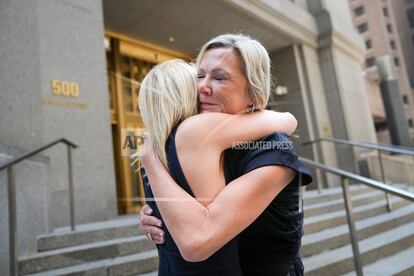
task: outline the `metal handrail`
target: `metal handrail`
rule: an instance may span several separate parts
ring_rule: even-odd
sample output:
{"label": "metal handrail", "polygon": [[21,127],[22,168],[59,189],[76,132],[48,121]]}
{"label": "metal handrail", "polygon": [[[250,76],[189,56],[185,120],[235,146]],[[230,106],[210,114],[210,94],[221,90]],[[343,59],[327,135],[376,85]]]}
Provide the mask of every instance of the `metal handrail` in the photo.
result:
{"label": "metal handrail", "polygon": [[[347,140],[334,138],[323,137],[318,139],[313,140],[303,143],[303,145],[308,145],[316,143],[325,141],[330,142],[337,144],[342,144],[364,148],[370,149],[377,150],[378,154],[378,158],[382,182],[387,183],[386,179],[383,161],[382,158],[382,151],[405,155],[414,156],[414,149],[409,148],[400,146],[393,145],[377,144],[368,142],[354,141]],[[386,193],[385,196],[386,196],[388,212],[392,210],[392,202],[389,193]],[[318,186],[319,191],[321,186]]]}
{"label": "metal handrail", "polygon": [[357,141],[343,140],[345,139],[329,138],[325,137],[309,141],[303,143],[303,145],[307,145],[323,141],[331,142],[339,144],[343,144],[355,146],[359,147],[372,149],[384,151],[401,154],[414,156],[414,149],[411,149],[407,147],[398,146],[394,145],[378,144],[366,142]]}
{"label": "metal handrail", "polygon": [[67,145],[68,167],[68,174],[69,180],[68,184],[69,188],[70,221],[71,231],[75,230],[74,213],[73,179],[72,150],[78,147],[76,144],[64,138],[61,138],[36,149],[17,157],[0,165],[0,171],[7,168],[8,178],[8,197],[9,219],[9,241],[10,275],[18,275],[17,258],[17,230],[16,207],[16,198],[15,175],[14,165],[29,158],[30,157],[39,153],[59,143],[63,143]]}
{"label": "metal handrail", "polygon": [[402,198],[410,201],[414,203],[414,193],[413,193],[391,186],[379,181],[371,179],[352,173],[333,167],[325,165],[315,161],[300,157],[299,159],[305,164],[330,173],[340,176],[342,180],[342,187],[345,205],[347,216],[347,220],[350,232],[351,243],[353,251],[354,257],[354,263],[356,272],[358,276],[362,276],[363,274],[362,264],[360,255],[358,242],[354,219],[352,212],[352,203],[350,194],[349,189],[349,179],[355,180],[362,184],[368,185],[368,186]]}
{"label": "metal handrail", "polygon": [[50,143],[37,149],[24,154],[16,158],[5,163],[0,166],[0,172],[3,168],[4,169],[9,166],[13,165],[38,153],[58,143],[62,142],[66,144],[71,146],[73,148],[77,148],[78,146],[70,141],[64,138],[63,138],[50,142]]}

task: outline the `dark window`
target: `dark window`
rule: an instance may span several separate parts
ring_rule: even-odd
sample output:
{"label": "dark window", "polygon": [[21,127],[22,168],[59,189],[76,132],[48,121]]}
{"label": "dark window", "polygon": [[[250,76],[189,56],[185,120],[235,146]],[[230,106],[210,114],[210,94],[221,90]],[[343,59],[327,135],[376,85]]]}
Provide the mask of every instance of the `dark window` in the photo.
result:
{"label": "dark window", "polygon": [[368,27],[367,23],[362,23],[364,24],[361,24],[357,26],[359,33],[363,33],[367,31],[368,31]]}
{"label": "dark window", "polygon": [[408,10],[407,13],[408,18],[410,27],[414,28],[414,8],[412,8]]}
{"label": "dark window", "polygon": [[395,66],[399,66],[400,65],[399,58],[398,57],[394,57],[394,60]]}
{"label": "dark window", "polygon": [[408,104],[408,96],[407,95],[403,95],[403,100],[404,104]]}
{"label": "dark window", "polygon": [[392,28],[391,24],[387,24],[387,27],[386,25],[388,33],[392,33]]}
{"label": "dark window", "polygon": [[362,6],[355,8],[354,11],[355,16],[360,16],[364,14],[364,7]]}
{"label": "dark window", "polygon": [[375,65],[375,59],[373,58],[370,58],[366,59],[365,63],[366,67],[371,67]]}
{"label": "dark window", "polygon": [[388,17],[389,15],[387,7],[383,7],[383,13],[385,17]]}
{"label": "dark window", "polygon": [[391,48],[395,50],[396,49],[396,45],[394,40],[391,40],[390,43]]}
{"label": "dark window", "polygon": [[413,120],[412,119],[408,119],[408,124],[411,129],[413,126]]}
{"label": "dark window", "polygon": [[366,47],[367,49],[371,49],[372,48],[372,44],[371,40],[367,40],[365,41]]}

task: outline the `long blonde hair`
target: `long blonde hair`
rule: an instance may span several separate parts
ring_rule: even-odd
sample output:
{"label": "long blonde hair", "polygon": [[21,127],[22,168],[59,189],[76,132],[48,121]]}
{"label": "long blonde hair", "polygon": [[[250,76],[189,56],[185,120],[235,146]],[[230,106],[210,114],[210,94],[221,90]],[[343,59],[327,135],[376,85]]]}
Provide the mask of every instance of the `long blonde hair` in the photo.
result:
{"label": "long blonde hair", "polygon": [[174,126],[185,119],[198,113],[197,106],[197,72],[195,68],[182,60],[176,59],[156,65],[145,77],[141,84],[139,92],[139,106],[141,114],[145,127],[148,132],[147,139],[149,138],[157,155],[166,168],[168,168],[168,163],[165,149],[166,141]]}
{"label": "long blonde hair", "polygon": [[229,48],[234,50],[239,55],[242,67],[241,69],[247,79],[248,85],[248,92],[255,104],[260,109],[264,109],[268,102],[271,88],[271,72],[270,74],[271,64],[269,54],[262,44],[256,40],[244,34],[224,34],[213,38],[204,45],[200,51],[197,58],[197,65],[199,66],[206,52],[209,50],[217,48]]}

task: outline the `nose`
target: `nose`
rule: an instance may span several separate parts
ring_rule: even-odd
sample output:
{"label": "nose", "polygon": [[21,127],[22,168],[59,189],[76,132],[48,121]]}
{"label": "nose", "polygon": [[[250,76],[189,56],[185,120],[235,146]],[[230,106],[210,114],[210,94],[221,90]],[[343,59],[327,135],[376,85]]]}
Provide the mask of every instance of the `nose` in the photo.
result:
{"label": "nose", "polygon": [[199,78],[198,81],[198,93],[207,96],[211,96],[212,92],[212,91],[209,79],[206,77],[202,78]]}

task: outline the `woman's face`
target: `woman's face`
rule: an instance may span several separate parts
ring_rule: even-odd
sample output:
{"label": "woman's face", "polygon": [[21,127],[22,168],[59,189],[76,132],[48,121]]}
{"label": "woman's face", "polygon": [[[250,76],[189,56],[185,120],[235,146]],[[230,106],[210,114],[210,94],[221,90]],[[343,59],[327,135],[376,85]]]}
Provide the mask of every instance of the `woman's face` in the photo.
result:
{"label": "woman's face", "polygon": [[235,53],[233,49],[227,48],[216,48],[207,51],[201,61],[198,71],[198,83],[199,109],[201,113],[206,112],[218,112],[232,114],[240,112],[250,106],[253,102],[247,91],[247,80],[241,70],[241,63],[239,56]]}

